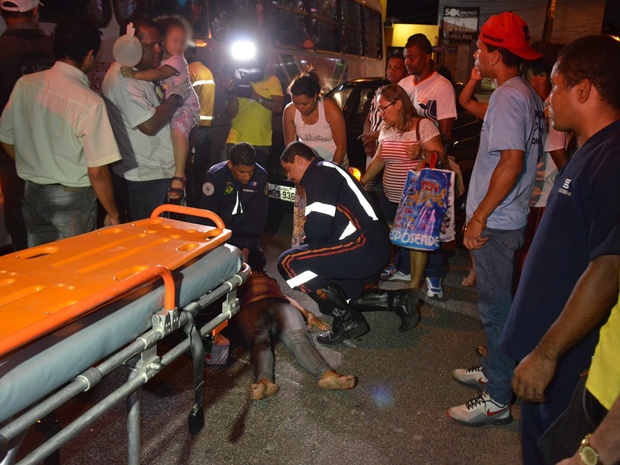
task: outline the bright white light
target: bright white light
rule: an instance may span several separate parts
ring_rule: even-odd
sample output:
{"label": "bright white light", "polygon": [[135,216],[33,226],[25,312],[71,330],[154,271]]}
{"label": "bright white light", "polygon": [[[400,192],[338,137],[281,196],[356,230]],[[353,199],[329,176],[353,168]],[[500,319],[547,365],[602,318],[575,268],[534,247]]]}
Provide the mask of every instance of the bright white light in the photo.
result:
{"label": "bright white light", "polygon": [[256,52],[256,48],[253,42],[247,41],[239,41],[232,44],[231,49],[231,54],[234,59],[239,60],[250,60],[255,58]]}

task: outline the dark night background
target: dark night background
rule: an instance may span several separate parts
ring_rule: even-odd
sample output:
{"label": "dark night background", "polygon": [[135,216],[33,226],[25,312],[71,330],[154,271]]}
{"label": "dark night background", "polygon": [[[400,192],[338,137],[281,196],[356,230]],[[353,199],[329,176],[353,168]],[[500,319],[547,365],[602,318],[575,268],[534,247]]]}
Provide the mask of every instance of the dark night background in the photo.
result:
{"label": "dark night background", "polygon": [[387,18],[398,18],[400,23],[413,24],[423,24],[436,25],[438,20],[438,12],[439,0],[388,0],[387,13]]}

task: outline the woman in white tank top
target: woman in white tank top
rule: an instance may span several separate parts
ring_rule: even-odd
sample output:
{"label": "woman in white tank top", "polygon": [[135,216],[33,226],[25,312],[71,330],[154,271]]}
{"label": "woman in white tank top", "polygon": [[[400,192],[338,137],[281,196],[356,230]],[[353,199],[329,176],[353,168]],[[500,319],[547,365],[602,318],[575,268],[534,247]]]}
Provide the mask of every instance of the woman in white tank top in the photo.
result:
{"label": "woman in white tank top", "polygon": [[[348,161],[346,157],[346,126],[341,110],[335,102],[321,97],[322,91],[318,77],[315,73],[309,71],[296,77],[291,83],[288,89],[292,102],[285,108],[283,116],[283,127],[286,145],[297,140],[301,141],[315,150],[320,157],[340,165],[348,166]],[[301,245],[305,236],[304,232],[306,199],[304,190],[297,185],[294,208],[292,246]]]}
{"label": "woman in white tank top", "polygon": [[343,115],[337,104],[330,99],[323,99],[321,95],[322,91],[316,75],[312,72],[307,72],[295,78],[288,89],[293,101],[285,109],[283,116],[283,126],[286,145],[298,139],[312,148],[324,159],[341,165],[346,163],[346,127]]}

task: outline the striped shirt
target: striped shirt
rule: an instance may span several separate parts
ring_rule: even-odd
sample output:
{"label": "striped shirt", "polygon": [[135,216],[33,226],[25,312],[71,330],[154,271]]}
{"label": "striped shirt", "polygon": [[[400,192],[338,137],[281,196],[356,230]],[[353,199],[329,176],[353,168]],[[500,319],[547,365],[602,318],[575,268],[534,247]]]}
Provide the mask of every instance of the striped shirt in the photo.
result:
{"label": "striped shirt", "polygon": [[[406,154],[406,148],[414,143],[418,143],[416,130],[400,133],[395,128],[383,125],[380,132],[379,141],[381,145],[381,156],[386,165],[383,176],[383,190],[389,201],[397,203],[400,202],[407,178],[409,170],[417,170],[421,168],[421,160],[410,160]],[[429,118],[425,118],[420,122],[419,131],[422,142],[427,142],[434,137],[441,134],[433,122]]]}
{"label": "striped shirt", "polygon": [[378,93],[378,89],[372,99],[369,111],[370,131],[374,132],[380,130],[381,123],[383,122],[381,115],[379,114]]}

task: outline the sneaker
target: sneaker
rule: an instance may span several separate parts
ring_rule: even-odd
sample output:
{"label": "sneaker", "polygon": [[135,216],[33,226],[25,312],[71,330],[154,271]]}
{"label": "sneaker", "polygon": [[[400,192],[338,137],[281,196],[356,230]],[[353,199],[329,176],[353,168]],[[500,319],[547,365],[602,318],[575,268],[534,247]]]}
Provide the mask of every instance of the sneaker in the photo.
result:
{"label": "sneaker", "polygon": [[385,269],[383,270],[380,276],[380,280],[384,281],[388,281],[395,275],[397,271],[394,265],[390,265]]}
{"label": "sneaker", "polygon": [[389,281],[403,281],[410,282],[411,280],[411,274],[406,274],[400,271],[396,271],[394,275],[390,278],[389,277]]}
{"label": "sneaker", "polygon": [[497,425],[511,423],[512,417],[509,404],[502,404],[493,400],[488,393],[480,391],[478,396],[466,402],[465,404],[453,407],[447,410],[448,417],[458,423],[468,426],[482,426],[488,424],[493,424]]}
{"label": "sneaker", "polygon": [[451,372],[452,377],[458,382],[465,385],[469,386],[473,386],[480,389],[482,387],[489,381],[484,374],[481,366],[468,369],[456,369]]}
{"label": "sneaker", "polygon": [[431,297],[436,297],[442,299],[444,295],[442,285],[442,278],[431,278],[427,277],[426,280],[427,292],[427,296],[433,298]]}

